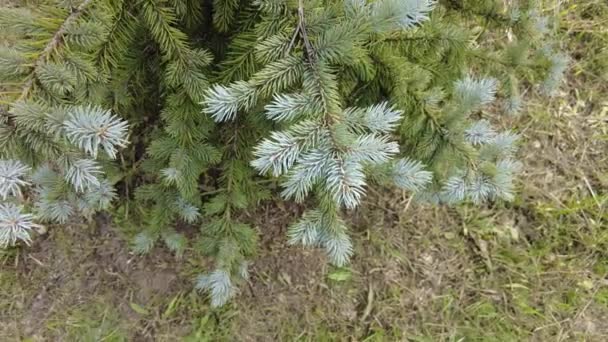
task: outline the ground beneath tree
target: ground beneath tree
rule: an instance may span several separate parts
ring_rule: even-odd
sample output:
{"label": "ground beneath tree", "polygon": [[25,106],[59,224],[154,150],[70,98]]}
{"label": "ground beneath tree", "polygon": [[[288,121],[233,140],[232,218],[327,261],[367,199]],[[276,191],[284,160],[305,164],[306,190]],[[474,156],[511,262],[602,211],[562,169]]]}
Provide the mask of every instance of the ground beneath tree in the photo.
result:
{"label": "ground beneath tree", "polygon": [[212,266],[191,247],[181,259],[158,247],[146,256],[131,254],[126,233],[112,223],[108,217],[98,217],[95,222],[51,227],[46,235],[38,238],[31,247],[0,252],[0,341],[124,341],[207,341],[356,340],[379,341],[473,341],[608,341],[608,236],[607,195],[608,80],[594,68],[592,51],[601,51],[585,33],[607,34],[590,20],[577,16],[569,19],[570,51],[589,51],[575,58],[566,90],[550,101],[535,99],[521,117],[500,119],[506,128],[516,126],[525,138],[521,153],[525,169],[516,202],[479,207],[435,208],[413,203],[407,195],[386,190],[373,191],[363,207],[349,214],[356,253],[349,268],[339,269],[329,266],[322,251],[287,246],[284,231],[302,207],[268,203],[244,218],[258,227],[262,248],[251,266],[251,280],[240,286],[241,294],[225,308],[211,309],[205,296],[193,290],[195,276]]}

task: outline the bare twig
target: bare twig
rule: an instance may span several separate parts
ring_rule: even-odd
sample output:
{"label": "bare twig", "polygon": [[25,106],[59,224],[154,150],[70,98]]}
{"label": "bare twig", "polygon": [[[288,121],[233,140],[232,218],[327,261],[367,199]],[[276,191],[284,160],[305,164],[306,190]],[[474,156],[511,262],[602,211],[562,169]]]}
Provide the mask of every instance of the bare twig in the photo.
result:
{"label": "bare twig", "polygon": [[300,36],[304,44],[305,49],[307,58],[309,63],[313,63],[316,57],[313,46],[310,42],[307,34],[305,22],[304,7],[304,0],[298,0],[298,23],[295,29],[289,45],[286,51],[286,56],[290,52],[293,47],[298,36]]}
{"label": "bare twig", "polygon": [[298,21],[298,23],[295,29],[287,49],[285,51],[285,56],[289,55],[290,52],[294,45],[298,35],[300,31],[300,21]]}
{"label": "bare twig", "polygon": [[596,193],[592,187],[587,177],[583,176],[583,179],[587,188],[592,196],[593,199],[599,210],[602,211],[602,206],[597,197]]}
{"label": "bare twig", "polygon": [[308,37],[305,25],[304,8],[303,0],[299,0],[298,5],[299,25],[300,31],[305,48],[308,59],[311,64],[314,63],[316,55],[315,55],[313,47],[308,38]]}
{"label": "bare twig", "polygon": [[374,294],[373,286],[372,285],[371,280],[368,287],[368,291],[367,304],[363,313],[361,317],[360,321],[363,322],[368,318],[373,308]]}

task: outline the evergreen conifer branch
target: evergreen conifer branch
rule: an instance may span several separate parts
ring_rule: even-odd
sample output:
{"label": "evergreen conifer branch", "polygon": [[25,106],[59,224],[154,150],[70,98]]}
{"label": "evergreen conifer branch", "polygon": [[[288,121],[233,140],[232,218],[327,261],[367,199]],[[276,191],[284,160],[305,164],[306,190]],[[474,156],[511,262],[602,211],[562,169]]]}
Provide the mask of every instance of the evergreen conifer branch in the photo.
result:
{"label": "evergreen conifer branch", "polygon": [[30,184],[25,179],[30,168],[17,160],[0,160],[0,196],[4,201],[9,197],[19,197],[23,194],[21,188]]}
{"label": "evergreen conifer branch", "polygon": [[72,11],[59,27],[45,47],[40,53],[34,62],[32,68],[32,72],[24,85],[20,96],[16,102],[19,102],[26,99],[29,95],[34,85],[36,71],[41,67],[47,63],[49,56],[59,48],[64,43],[64,35],[71,26],[72,26],[91,4],[94,0],[84,0],[79,6]]}
{"label": "evergreen conifer branch", "polygon": [[0,248],[4,248],[15,245],[17,241],[22,241],[29,245],[31,242],[31,234],[32,230],[39,229],[41,226],[33,222],[33,215],[29,214],[23,213],[21,208],[11,203],[0,203]]}
{"label": "evergreen conifer branch", "polygon": [[[18,103],[27,99],[31,92],[36,80],[39,75],[39,70],[46,65],[47,61],[51,54],[58,50],[60,46],[64,43],[64,36],[68,30],[86,10],[94,0],[85,0],[67,16],[55,32],[42,51],[40,52],[30,68],[31,71],[21,89],[20,95],[15,102]],[[13,129],[15,129],[14,119],[9,112],[3,112],[6,118],[6,124]]]}
{"label": "evergreen conifer branch", "polygon": [[129,49],[129,45],[132,44],[135,34],[135,27],[136,19],[133,14],[129,12],[130,4],[127,0],[116,0],[110,4],[108,11],[112,19],[107,30],[106,39],[102,42],[96,55],[96,61],[105,72],[110,72],[111,69],[117,67],[120,61],[120,57],[125,55]]}
{"label": "evergreen conifer branch", "polygon": [[[17,101],[0,110],[0,198],[9,204],[0,204],[0,247],[30,242],[38,220],[65,224],[78,216],[91,219],[94,213],[133,196],[119,222],[145,228],[134,237],[133,248],[137,253],[150,253],[159,242],[180,258],[191,242],[179,229],[184,225],[201,224],[200,240],[195,246],[215,259],[214,268],[197,279],[197,289],[208,291],[213,306],[225,305],[248,275],[247,267],[256,250],[259,230],[245,223],[241,213],[274,196],[272,183],[279,182],[281,197],[308,205],[310,196],[316,200],[288,229],[289,242],[323,248],[334,265],[345,266],[354,250],[343,214],[361,204],[372,186],[393,186],[412,193],[414,198],[440,204],[512,200],[521,165],[516,159],[518,134],[499,130],[485,109],[496,100],[512,114],[523,108],[530,81],[543,80],[539,89],[549,91],[559,85],[568,65],[566,56],[548,46],[551,24],[533,0],[523,2],[402,0],[324,2],[269,0],[238,1],[154,0],[80,0],[77,8],[50,10],[51,23],[44,23],[39,8],[0,9],[0,28],[10,34],[6,47],[0,47],[0,73],[9,81],[7,97]],[[129,130],[135,143],[118,156],[118,150],[126,147]],[[32,214],[14,203],[26,203]],[[110,164],[120,156],[121,167]]]}
{"label": "evergreen conifer branch", "polygon": [[92,107],[76,107],[72,109],[69,118],[64,122],[67,138],[74,144],[96,159],[99,149],[103,149],[110,158],[116,158],[117,148],[126,146],[127,142],[126,138],[128,126],[126,121],[121,120],[112,115],[110,111],[105,111],[98,107]]}
{"label": "evergreen conifer branch", "polygon": [[139,4],[142,9],[142,15],[149,31],[160,46],[167,58],[185,59],[187,56],[186,49],[189,48],[186,35],[181,31],[174,27],[177,19],[171,8],[165,7],[156,0],[139,0]]}

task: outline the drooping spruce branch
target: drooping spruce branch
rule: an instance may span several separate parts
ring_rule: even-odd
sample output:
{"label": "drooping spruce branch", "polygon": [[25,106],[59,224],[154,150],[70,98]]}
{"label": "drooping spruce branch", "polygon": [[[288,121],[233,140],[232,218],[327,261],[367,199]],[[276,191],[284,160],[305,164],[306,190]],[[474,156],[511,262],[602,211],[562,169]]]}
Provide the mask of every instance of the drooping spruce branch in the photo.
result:
{"label": "drooping spruce branch", "polygon": [[[10,228],[0,232],[0,247],[30,241],[34,221],[66,223],[76,216],[90,217],[119,197],[127,215],[119,221],[140,228],[132,244],[137,253],[151,252],[160,243],[180,257],[190,242],[180,227],[201,223],[198,243],[189,245],[215,258],[214,270],[198,277],[196,287],[210,292],[212,306],[222,305],[237,292],[238,282],[247,277],[247,264],[254,255],[259,230],[247,224],[240,213],[271,197],[278,181],[281,190],[274,195],[306,206],[304,213],[288,229],[289,242],[324,248],[333,264],[345,266],[354,250],[344,213],[359,206],[372,186],[394,186],[411,192],[415,199],[439,204],[513,199],[519,164],[515,159],[517,134],[497,130],[485,108],[495,100],[517,112],[529,81],[544,79],[543,87],[554,88],[568,65],[563,57],[547,47],[546,23],[531,1],[506,2],[503,8],[494,1],[408,0],[341,1],[225,0],[205,1],[203,12],[198,0],[86,0],[68,13],[62,6],[50,25],[41,11],[0,11],[0,17],[12,19],[9,46],[0,47],[0,75],[13,82],[9,91],[18,101],[0,113],[0,154],[10,160],[0,161],[0,198],[13,204],[0,207],[0,226]],[[127,126],[123,118],[131,121],[137,144],[124,156],[116,177],[105,177],[101,172],[126,144]],[[116,193],[111,183],[121,178],[136,192]]]}
{"label": "drooping spruce branch", "polygon": [[[23,85],[19,96],[15,101],[15,103],[23,101],[27,99],[35,85],[36,75],[37,69],[46,63],[51,54],[57,50],[63,44],[63,37],[69,27],[82,15],[93,0],[85,0],[68,15],[35,60],[32,65],[32,70],[28,76],[26,81]],[[2,113],[6,118],[6,124],[7,124],[14,129],[16,125],[12,116],[8,111],[2,111]]]}
{"label": "drooping spruce branch", "polygon": [[24,85],[20,96],[16,102],[18,102],[26,99],[34,86],[37,68],[45,64],[49,56],[63,44],[63,37],[69,27],[84,13],[86,9],[94,0],[84,0],[77,8],[73,10],[59,27],[48,43],[34,62],[32,67],[32,71],[29,76],[27,81]]}
{"label": "drooping spruce branch", "polygon": [[[1,48],[1,63],[5,70],[12,68],[18,70],[7,76],[15,89],[15,100],[2,110],[3,117],[0,138],[0,165],[0,191],[6,204],[0,217],[0,246],[13,246],[18,240],[29,243],[35,222],[53,222],[63,224],[76,216],[90,218],[96,211],[108,209],[116,194],[112,184],[105,176],[106,169],[98,159],[111,160],[117,158],[118,150],[127,146],[128,124],[100,104],[104,103],[104,93],[94,92],[93,83],[100,88],[104,85],[97,67],[89,57],[94,55],[97,44],[103,37],[104,13],[81,18],[90,11],[103,11],[103,6],[93,7],[93,0],[84,0],[66,16],[64,9],[42,14],[39,8],[1,9],[3,17],[13,24],[6,28],[9,46]],[[6,59],[7,54],[18,58]],[[37,41],[41,36],[48,40]]]}

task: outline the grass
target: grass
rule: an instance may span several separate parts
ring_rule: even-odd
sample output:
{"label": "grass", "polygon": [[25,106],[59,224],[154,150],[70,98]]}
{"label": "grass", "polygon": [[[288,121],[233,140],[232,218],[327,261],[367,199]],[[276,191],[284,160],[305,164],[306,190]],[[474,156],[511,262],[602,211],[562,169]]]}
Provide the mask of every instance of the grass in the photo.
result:
{"label": "grass", "polygon": [[564,45],[574,59],[564,91],[550,101],[535,98],[523,116],[512,120],[527,141],[521,150],[526,169],[516,202],[484,208],[464,206],[450,209],[420,206],[396,195],[377,195],[351,217],[357,242],[355,259],[347,269],[329,268],[321,252],[285,246],[283,230],[290,217],[275,216],[268,241],[252,268],[252,279],[235,302],[217,311],[210,308],[205,298],[192,290],[192,279],[203,266],[194,250],[187,251],[182,259],[176,259],[161,249],[147,257],[132,256],[120,234],[104,223],[55,229],[30,249],[2,251],[0,255],[0,341],[76,340],[81,341],[173,340],[196,341],[328,341],[345,340],[372,341],[608,341],[608,221],[607,212],[608,164],[606,157],[608,132],[608,5],[604,0],[566,1],[561,5]]}

